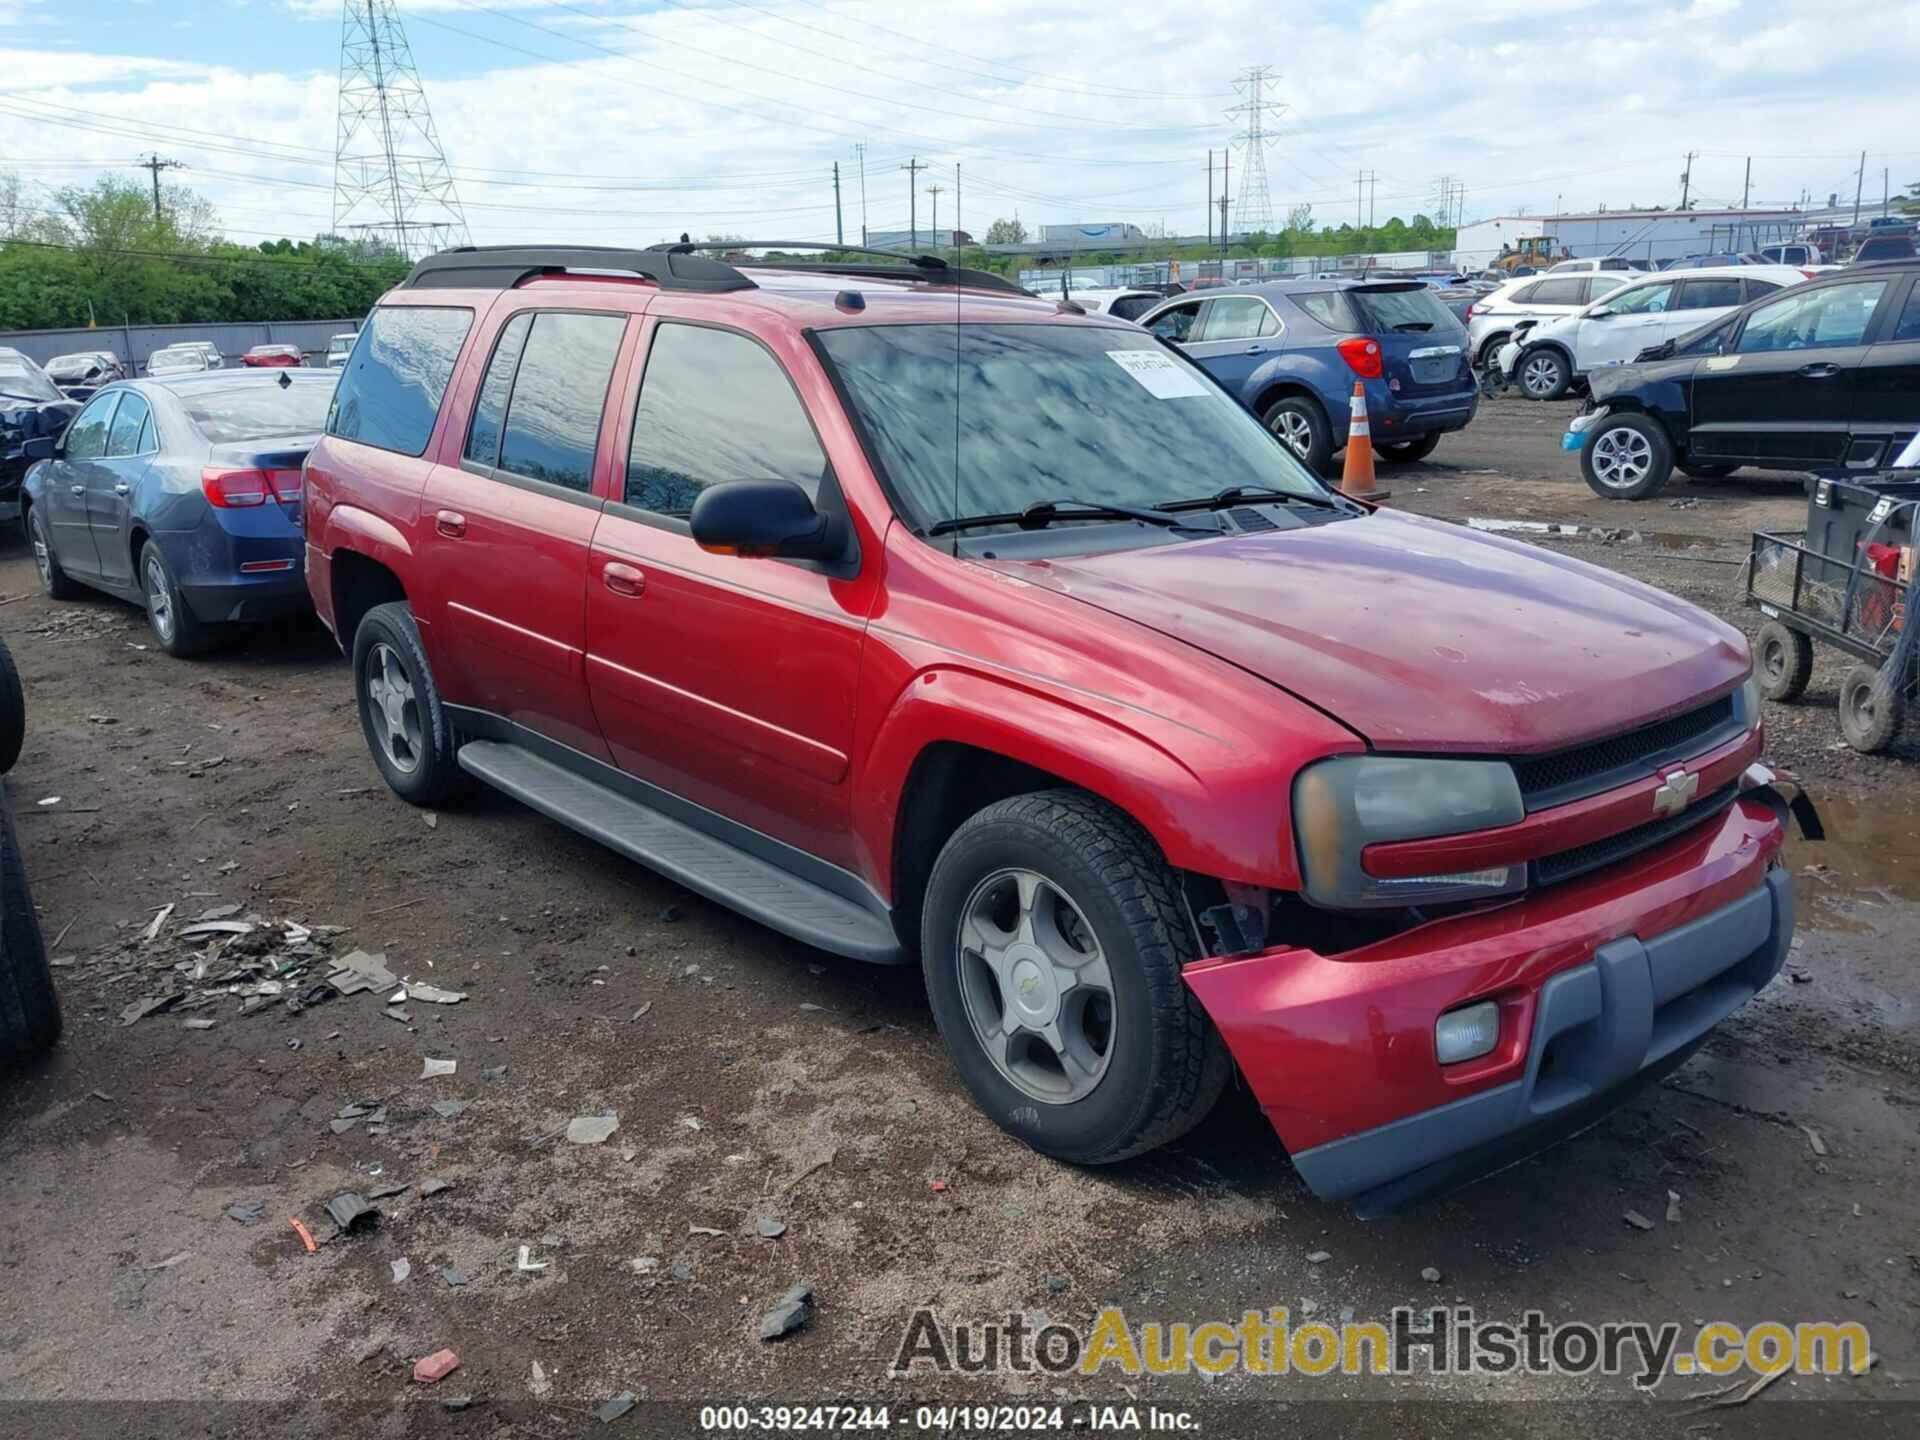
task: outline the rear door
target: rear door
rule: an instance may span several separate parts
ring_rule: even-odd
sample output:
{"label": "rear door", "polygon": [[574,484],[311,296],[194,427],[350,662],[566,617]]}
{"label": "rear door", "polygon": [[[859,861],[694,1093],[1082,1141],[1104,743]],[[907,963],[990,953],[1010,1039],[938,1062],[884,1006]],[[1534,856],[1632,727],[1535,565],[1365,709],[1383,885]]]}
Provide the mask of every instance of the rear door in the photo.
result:
{"label": "rear door", "polygon": [[1200,319],[1185,347],[1188,353],[1222,383],[1235,392],[1281,346],[1282,326],[1265,300],[1257,296],[1242,295],[1222,297],[1205,302]]}
{"label": "rear door", "polygon": [[1691,452],[1695,457],[1797,468],[1835,466],[1846,460],[1861,369],[1874,316],[1888,296],[1894,276],[1790,290],[1752,307],[1722,355],[1704,357],[1693,378]]}
{"label": "rear door", "polygon": [[128,519],[133,494],[153,448],[154,428],[146,398],[131,390],[123,392],[111,424],[104,458],[93,466],[87,482],[86,504],[93,543],[103,580],[124,585],[134,582]]}
{"label": "rear door", "polygon": [[1846,463],[1852,468],[1869,468],[1889,464],[1920,428],[1920,276],[1907,281],[1904,298],[1895,291],[1888,295],[1855,379],[1855,398]]}
{"label": "rear door", "polygon": [[856,680],[873,586],[805,562],[709,554],[694,543],[686,519],[702,489],[729,479],[779,479],[793,482],[821,505],[833,505],[838,485],[801,391],[828,405],[831,389],[817,359],[797,335],[777,335],[774,342],[672,313],[694,308],[665,296],[651,307],[643,377],[622,403],[629,426],[622,475],[594,537],[587,589],[587,675],[594,705],[617,764],[630,774],[760,832],[843,866],[853,865],[849,788]]}
{"label": "rear door", "polygon": [[626,312],[528,306],[524,296],[512,295],[490,317],[496,329],[455,463],[435,466],[423,492],[422,558],[440,607],[442,646],[461,677],[461,700],[601,760],[606,756],[584,682],[587,550],[602,507],[595,481],[615,463],[610,444],[602,445],[602,417],[630,320]]}
{"label": "rear door", "polygon": [[100,577],[101,567],[92,536],[87,496],[97,483],[108,483],[104,462],[113,417],[124,392],[114,391],[97,396],[80,411],[64,434],[59,457],[52,463],[45,492],[48,509],[48,540],[61,566],[73,575]]}

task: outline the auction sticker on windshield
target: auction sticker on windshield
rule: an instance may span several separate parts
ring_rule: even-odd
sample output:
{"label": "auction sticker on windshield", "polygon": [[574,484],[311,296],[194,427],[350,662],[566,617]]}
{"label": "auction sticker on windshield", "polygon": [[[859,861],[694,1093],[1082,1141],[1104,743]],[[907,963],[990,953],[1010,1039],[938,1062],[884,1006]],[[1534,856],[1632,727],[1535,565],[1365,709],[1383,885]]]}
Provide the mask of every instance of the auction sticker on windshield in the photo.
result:
{"label": "auction sticker on windshield", "polygon": [[1156,351],[1127,350],[1106,352],[1108,358],[1116,363],[1154,396],[1161,399],[1203,397],[1209,393],[1205,384],[1195,375],[1176,364],[1171,357]]}

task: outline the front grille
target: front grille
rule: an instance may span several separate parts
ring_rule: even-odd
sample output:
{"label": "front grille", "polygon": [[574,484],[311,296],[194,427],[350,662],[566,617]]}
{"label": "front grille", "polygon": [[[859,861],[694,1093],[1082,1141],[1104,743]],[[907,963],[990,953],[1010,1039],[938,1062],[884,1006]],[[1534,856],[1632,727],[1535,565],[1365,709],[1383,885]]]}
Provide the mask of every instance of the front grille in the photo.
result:
{"label": "front grille", "polygon": [[1725,730],[1729,739],[1737,728],[1732,695],[1693,710],[1598,742],[1542,756],[1516,758],[1512,762],[1527,809],[1532,811],[1597,793],[1636,777],[1631,772],[1643,772],[1649,764],[1668,759],[1682,759],[1705,748]]}
{"label": "front grille", "polygon": [[1534,861],[1532,882],[1537,886],[1551,885],[1605,866],[1661,843],[1724,812],[1740,793],[1737,780],[1701,799],[1677,815],[1662,817],[1607,838]]}

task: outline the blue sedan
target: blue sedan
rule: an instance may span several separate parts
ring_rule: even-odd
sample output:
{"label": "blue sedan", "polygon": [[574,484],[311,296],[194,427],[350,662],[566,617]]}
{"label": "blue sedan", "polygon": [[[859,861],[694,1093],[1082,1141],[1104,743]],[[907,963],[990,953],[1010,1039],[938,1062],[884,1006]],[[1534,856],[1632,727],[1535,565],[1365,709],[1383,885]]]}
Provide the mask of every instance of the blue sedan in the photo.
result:
{"label": "blue sedan", "polygon": [[59,438],[28,441],[29,458],[38,459],[22,486],[25,525],[43,587],[53,598],[70,598],[87,586],[144,606],[156,641],[175,657],[201,653],[216,644],[223,626],[303,612],[311,607],[302,572],[303,546],[298,524],[302,462],[325,422],[338,375],[323,371],[221,371],[117,383],[95,394]]}

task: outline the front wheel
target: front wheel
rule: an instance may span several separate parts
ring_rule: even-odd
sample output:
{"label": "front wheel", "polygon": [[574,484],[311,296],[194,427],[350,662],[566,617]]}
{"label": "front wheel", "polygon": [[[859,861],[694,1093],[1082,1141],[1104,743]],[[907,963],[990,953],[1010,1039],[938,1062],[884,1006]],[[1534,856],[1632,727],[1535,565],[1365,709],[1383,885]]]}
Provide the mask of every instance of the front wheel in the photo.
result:
{"label": "front wheel", "polygon": [[1571,370],[1568,362],[1558,350],[1542,348],[1522,353],[1515,368],[1521,390],[1529,399],[1543,402],[1557,400],[1565,395],[1571,383]]}
{"label": "front wheel", "polygon": [[43,590],[50,599],[74,599],[83,592],[83,587],[66,574],[53,549],[48,531],[37,506],[28,510],[27,530],[36,568]]}
{"label": "front wheel", "polygon": [[1382,459],[1392,463],[1413,463],[1424,459],[1436,449],[1441,439],[1441,432],[1432,432],[1410,441],[1383,443],[1377,447]]}
{"label": "front wheel", "polygon": [[1588,438],[1580,453],[1583,474],[1592,491],[1606,499],[1639,500],[1652,496],[1667,482],[1673,468],[1672,449],[1664,430],[1655,422],[1643,416],[1631,413],[1609,418]]}
{"label": "front wheel", "polygon": [[1111,1163],[1170,1143],[1204,1118],[1223,1089],[1231,1068],[1222,1041],[1181,977],[1181,966],[1195,956],[1172,873],[1147,833],[1121,812],[1082,791],[1052,790],[999,801],[966,821],[943,848],[930,877],[923,915],[923,967],[935,1020],[961,1078],[980,1107],[1003,1128],[1043,1153],[1077,1164]]}

